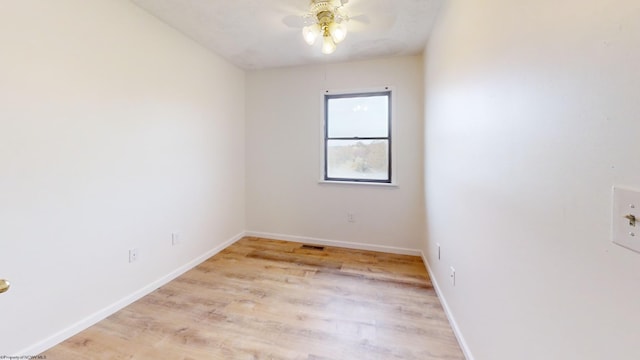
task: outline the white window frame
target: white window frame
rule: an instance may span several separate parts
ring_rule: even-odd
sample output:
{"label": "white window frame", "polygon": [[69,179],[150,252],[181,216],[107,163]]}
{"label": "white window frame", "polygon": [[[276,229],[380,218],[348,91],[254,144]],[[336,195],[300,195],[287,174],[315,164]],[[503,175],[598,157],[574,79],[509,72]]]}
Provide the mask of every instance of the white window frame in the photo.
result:
{"label": "white window frame", "polygon": [[[352,185],[371,186],[394,187],[398,187],[398,177],[397,162],[398,154],[397,150],[398,136],[398,131],[396,117],[396,102],[397,92],[393,86],[384,86],[380,87],[359,89],[339,90],[326,90],[322,92],[321,97],[320,140],[320,154],[319,183],[324,184],[335,184]],[[325,148],[326,124],[326,95],[337,96],[361,95],[369,93],[373,94],[387,92],[390,92],[390,118],[390,167],[391,177],[390,182],[383,182],[363,179],[350,181],[340,180],[327,180],[325,170],[326,153]]]}

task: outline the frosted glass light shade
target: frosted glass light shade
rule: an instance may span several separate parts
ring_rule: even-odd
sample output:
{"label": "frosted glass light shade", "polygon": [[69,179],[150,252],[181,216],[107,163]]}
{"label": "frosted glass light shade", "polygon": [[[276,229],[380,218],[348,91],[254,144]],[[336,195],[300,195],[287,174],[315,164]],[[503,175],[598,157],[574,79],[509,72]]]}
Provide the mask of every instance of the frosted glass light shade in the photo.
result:
{"label": "frosted glass light shade", "polygon": [[318,36],[320,32],[320,28],[319,24],[312,24],[314,25],[305,26],[302,31],[305,42],[310,45],[313,45]]}
{"label": "frosted glass light shade", "polygon": [[336,49],[336,45],[334,41],[333,40],[332,36],[328,35],[324,36],[323,35],[322,53],[325,54],[329,54],[333,53]]}
{"label": "frosted glass light shade", "polygon": [[346,38],[347,32],[347,27],[342,23],[333,23],[329,25],[329,30],[333,38],[333,40],[336,44],[341,42]]}

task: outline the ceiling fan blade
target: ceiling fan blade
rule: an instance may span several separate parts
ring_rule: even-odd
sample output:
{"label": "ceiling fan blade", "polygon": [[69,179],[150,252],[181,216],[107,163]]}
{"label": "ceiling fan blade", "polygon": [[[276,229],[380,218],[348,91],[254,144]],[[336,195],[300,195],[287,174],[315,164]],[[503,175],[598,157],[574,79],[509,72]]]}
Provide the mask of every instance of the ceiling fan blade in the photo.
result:
{"label": "ceiling fan blade", "polygon": [[300,28],[300,29],[307,25],[307,22],[305,18],[301,16],[295,15],[286,15],[282,20],[283,23],[287,26],[291,28]]}
{"label": "ceiling fan blade", "polygon": [[361,15],[351,16],[349,18],[350,21],[354,21],[366,24],[370,24],[371,22],[370,17],[364,14],[359,14]]}

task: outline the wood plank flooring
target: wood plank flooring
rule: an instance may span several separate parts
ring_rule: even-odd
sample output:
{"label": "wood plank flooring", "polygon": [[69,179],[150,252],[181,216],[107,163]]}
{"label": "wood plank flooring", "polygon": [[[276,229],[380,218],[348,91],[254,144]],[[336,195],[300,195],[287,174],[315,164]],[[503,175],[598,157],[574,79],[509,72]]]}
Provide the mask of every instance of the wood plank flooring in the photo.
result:
{"label": "wood plank flooring", "polygon": [[425,360],[464,359],[420,258],[416,257],[329,247],[323,250],[303,249],[301,244],[248,237],[241,240],[175,280],[115,314],[42,354],[49,360],[100,359],[296,359],[304,360],[407,359]]}

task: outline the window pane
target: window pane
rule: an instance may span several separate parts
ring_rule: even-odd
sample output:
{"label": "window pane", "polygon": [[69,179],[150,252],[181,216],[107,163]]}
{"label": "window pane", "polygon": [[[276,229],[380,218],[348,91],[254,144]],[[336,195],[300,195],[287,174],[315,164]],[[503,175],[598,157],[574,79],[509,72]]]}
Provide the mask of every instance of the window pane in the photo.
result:
{"label": "window pane", "polygon": [[385,95],[381,96],[354,97],[346,98],[329,98],[327,107],[328,123],[328,137],[332,138],[337,137],[388,137],[389,133],[389,97]]}
{"label": "window pane", "polygon": [[380,180],[389,180],[388,175],[388,167],[389,163],[388,154],[389,140],[329,140],[327,146],[327,178],[334,178]]}

